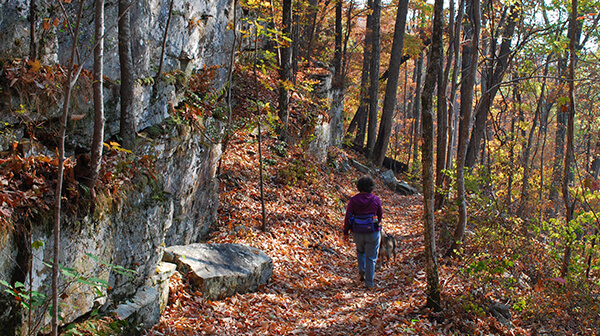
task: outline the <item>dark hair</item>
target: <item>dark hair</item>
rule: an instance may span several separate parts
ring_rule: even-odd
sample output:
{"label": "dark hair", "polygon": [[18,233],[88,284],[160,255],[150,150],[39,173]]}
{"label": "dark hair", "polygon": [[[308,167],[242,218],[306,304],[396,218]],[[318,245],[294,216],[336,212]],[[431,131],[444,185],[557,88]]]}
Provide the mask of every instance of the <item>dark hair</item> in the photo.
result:
{"label": "dark hair", "polygon": [[369,176],[364,176],[357,181],[356,186],[359,192],[364,192],[369,193],[373,191],[375,187],[375,183],[372,178],[368,177]]}

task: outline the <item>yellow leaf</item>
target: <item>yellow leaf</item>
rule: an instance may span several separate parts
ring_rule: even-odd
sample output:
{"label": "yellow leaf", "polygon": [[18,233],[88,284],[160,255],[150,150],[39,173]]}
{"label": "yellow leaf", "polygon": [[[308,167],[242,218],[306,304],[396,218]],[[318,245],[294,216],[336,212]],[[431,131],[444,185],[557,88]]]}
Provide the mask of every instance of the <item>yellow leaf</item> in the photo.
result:
{"label": "yellow leaf", "polygon": [[39,72],[40,68],[41,68],[41,64],[39,60],[32,61],[30,60],[26,63],[31,66],[31,69],[29,69],[33,72]]}

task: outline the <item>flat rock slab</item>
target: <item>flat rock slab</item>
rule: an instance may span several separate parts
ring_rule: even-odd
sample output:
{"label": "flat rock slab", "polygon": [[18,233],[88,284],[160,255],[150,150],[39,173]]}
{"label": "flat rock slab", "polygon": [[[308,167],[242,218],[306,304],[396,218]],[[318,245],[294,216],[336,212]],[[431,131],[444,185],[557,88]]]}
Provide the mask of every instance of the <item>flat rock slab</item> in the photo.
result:
{"label": "flat rock slab", "polygon": [[239,293],[245,293],[254,291],[261,285],[266,283],[271,276],[273,269],[273,260],[262,251],[253,247],[239,244],[209,244],[198,243],[194,244],[169,247],[165,249],[164,261],[175,263],[179,272],[186,275],[192,285],[201,292],[206,299],[212,300],[221,299]]}

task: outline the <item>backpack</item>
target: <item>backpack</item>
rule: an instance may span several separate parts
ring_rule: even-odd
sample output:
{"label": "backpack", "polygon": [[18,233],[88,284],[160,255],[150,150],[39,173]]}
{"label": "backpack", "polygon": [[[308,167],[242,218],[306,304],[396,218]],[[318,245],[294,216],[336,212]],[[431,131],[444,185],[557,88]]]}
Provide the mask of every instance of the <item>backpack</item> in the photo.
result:
{"label": "backpack", "polygon": [[368,214],[370,215],[355,215],[351,214],[349,219],[351,226],[351,230],[356,233],[371,233],[376,231],[379,227],[378,223],[378,219],[376,215]]}

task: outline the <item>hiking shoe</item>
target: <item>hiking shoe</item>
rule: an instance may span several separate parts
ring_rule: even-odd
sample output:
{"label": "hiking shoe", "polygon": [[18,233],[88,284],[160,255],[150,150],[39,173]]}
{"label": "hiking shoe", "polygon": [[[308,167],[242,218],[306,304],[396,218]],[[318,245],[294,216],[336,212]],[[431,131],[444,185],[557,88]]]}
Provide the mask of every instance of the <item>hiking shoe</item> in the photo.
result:
{"label": "hiking shoe", "polygon": [[359,274],[358,281],[362,282],[366,281],[365,280],[364,276],[365,272],[359,271]]}
{"label": "hiking shoe", "polygon": [[380,288],[380,286],[376,284],[371,285],[365,284],[365,288],[368,290],[376,290]]}

